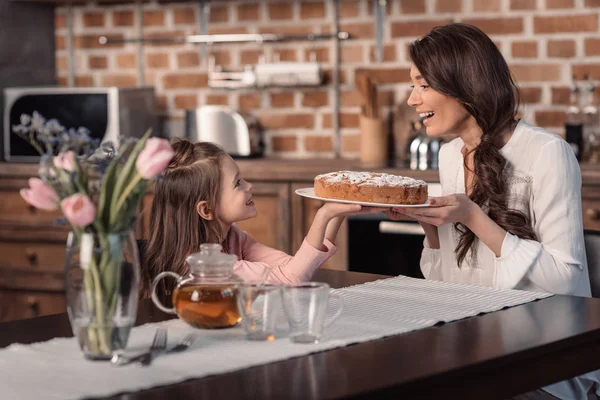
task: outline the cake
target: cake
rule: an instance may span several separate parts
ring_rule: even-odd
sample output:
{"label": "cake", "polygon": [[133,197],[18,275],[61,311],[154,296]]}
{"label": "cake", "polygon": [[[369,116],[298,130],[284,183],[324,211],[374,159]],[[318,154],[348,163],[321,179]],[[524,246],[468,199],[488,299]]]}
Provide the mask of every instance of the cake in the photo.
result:
{"label": "cake", "polygon": [[401,176],[383,173],[344,171],[338,171],[316,176],[314,180],[314,191],[317,196],[325,198],[389,204],[422,204],[426,202],[428,197],[428,189],[425,181]]}

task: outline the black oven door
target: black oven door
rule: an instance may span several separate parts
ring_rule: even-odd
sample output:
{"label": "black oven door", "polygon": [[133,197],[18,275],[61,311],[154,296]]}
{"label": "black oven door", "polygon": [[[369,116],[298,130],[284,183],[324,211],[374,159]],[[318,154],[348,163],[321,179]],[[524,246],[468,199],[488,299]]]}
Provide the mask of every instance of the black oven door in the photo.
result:
{"label": "black oven door", "polygon": [[420,268],[420,259],[423,248],[424,232],[420,225],[415,221],[391,221],[384,215],[379,213],[348,217],[348,266],[350,271],[362,272],[387,275],[402,275],[419,278],[423,278]]}

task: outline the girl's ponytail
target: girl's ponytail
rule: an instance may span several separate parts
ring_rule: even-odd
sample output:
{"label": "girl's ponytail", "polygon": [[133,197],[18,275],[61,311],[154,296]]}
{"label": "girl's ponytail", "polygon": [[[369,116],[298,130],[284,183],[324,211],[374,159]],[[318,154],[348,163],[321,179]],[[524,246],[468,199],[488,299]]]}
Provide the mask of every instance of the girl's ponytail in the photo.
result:
{"label": "girl's ponytail", "polygon": [[175,153],[168,168],[175,168],[188,165],[193,164],[196,160],[194,153],[194,145],[191,141],[185,140],[175,139],[172,143],[172,147]]}

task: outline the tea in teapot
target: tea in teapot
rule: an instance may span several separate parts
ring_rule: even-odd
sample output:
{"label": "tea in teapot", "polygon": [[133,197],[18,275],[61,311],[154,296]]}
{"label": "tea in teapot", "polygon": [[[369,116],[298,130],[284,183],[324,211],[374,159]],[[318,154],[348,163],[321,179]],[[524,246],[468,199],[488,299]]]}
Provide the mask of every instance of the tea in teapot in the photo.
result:
{"label": "tea in teapot", "polygon": [[[238,260],[235,255],[226,254],[221,252],[222,246],[218,244],[201,244],[199,253],[190,254],[186,259],[191,272],[185,277],[171,271],[162,272],[154,279],[152,287],[152,299],[155,305],[164,312],[175,314],[185,322],[195,327],[209,329],[232,327],[238,323],[241,319],[237,306],[237,286],[242,280],[233,273],[233,264]],[[171,276],[177,279],[176,286],[172,294],[173,308],[166,308],[160,301],[156,293],[156,288],[160,280],[167,276]]]}

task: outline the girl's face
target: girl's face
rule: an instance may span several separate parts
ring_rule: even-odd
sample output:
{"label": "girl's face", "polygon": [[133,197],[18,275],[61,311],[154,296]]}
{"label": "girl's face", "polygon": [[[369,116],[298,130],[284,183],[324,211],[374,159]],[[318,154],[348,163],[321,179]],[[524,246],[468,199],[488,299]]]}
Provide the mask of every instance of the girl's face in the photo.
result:
{"label": "girl's face", "polygon": [[426,128],[426,132],[428,136],[437,137],[449,134],[455,134],[459,135],[474,128],[478,127],[475,118],[456,100],[440,93],[432,89],[423,78],[419,70],[412,64],[410,74],[413,89],[409,97],[407,102],[409,106],[415,107]]}
{"label": "girl's face", "polygon": [[233,159],[229,156],[224,156],[221,161],[220,193],[217,202],[216,214],[223,224],[230,225],[235,222],[252,218],[256,216],[257,212],[252,195],[252,185],[241,178],[239,168]]}

